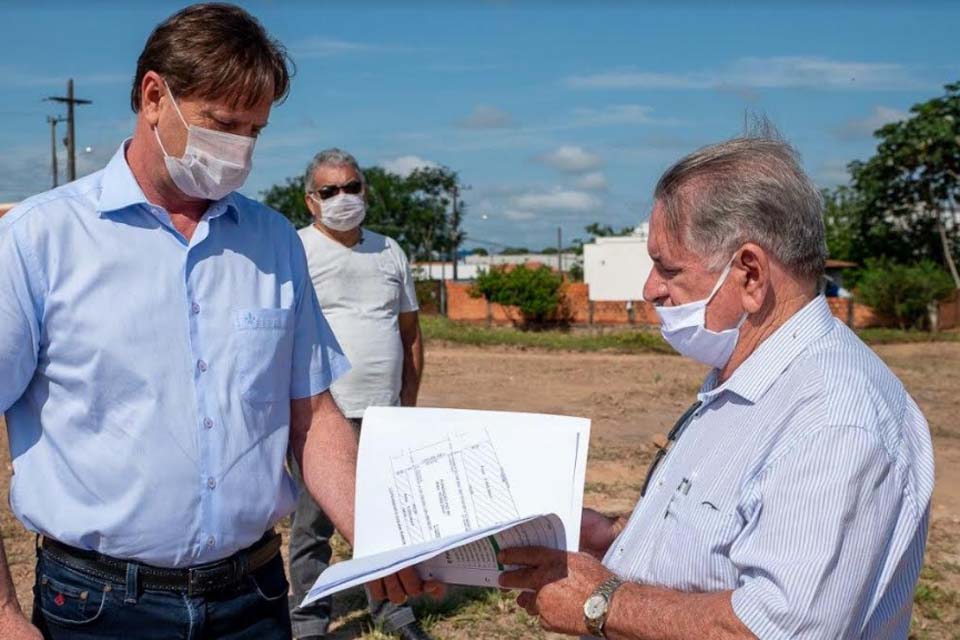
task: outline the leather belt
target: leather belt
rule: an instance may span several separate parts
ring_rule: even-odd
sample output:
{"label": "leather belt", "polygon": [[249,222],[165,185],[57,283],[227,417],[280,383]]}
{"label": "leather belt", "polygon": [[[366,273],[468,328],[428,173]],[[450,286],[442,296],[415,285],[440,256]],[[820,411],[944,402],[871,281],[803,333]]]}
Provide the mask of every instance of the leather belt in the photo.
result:
{"label": "leather belt", "polygon": [[68,567],[83,573],[122,584],[127,580],[129,565],[135,565],[139,585],[144,589],[185,592],[190,596],[202,596],[238,586],[247,576],[261,568],[276,557],[281,548],[281,536],[271,530],[259,541],[250,547],[222,560],[194,567],[179,569],[163,568],[110,557],[96,552],[77,549],[47,537],[43,538],[40,546],[44,555]]}

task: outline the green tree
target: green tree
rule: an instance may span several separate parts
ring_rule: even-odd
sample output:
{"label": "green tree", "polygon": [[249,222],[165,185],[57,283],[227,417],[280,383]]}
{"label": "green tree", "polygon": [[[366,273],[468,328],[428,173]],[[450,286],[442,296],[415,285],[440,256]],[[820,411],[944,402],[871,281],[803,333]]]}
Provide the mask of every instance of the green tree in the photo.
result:
{"label": "green tree", "polygon": [[913,106],[907,119],[886,125],[874,133],[879,141],[876,154],[865,162],[855,162],[850,165],[853,184],[863,208],[858,217],[855,246],[857,253],[864,256],[879,256],[906,263],[929,259],[944,266],[950,272],[955,288],[960,288],[960,275],[955,264],[960,257],[960,221],[957,216],[957,202],[960,197],[960,83],[946,85],[944,95]]}
{"label": "green tree", "polygon": [[260,194],[263,203],[281,213],[298,229],[313,223],[313,218],[304,200],[304,181],[303,176],[292,178],[287,178],[283,185],[274,185]]}
{"label": "green tree", "polygon": [[531,268],[523,266],[513,268],[495,267],[479,274],[470,291],[472,297],[483,297],[489,302],[519,308],[526,326],[541,326],[547,323],[560,322],[565,319],[561,289],[562,282],[561,277],[546,266]]}
{"label": "green tree", "polygon": [[618,230],[608,224],[601,224],[598,222],[594,222],[583,228],[591,236],[585,241],[580,238],[575,238],[572,242],[572,246],[564,250],[579,255],[583,255],[583,245],[594,242],[599,237],[607,237],[626,236],[631,235],[636,228],[631,226],[623,227]]}
{"label": "green tree", "polygon": [[506,247],[500,251],[500,255],[510,256],[513,255],[522,255],[531,253],[530,249],[526,247]]}
{"label": "green tree", "polygon": [[937,264],[929,260],[924,260],[916,264],[906,265],[882,259],[868,259],[858,286],[858,297],[879,312],[896,319],[901,329],[914,328],[922,328],[928,325],[929,312],[932,305],[947,295],[953,287],[951,279]]}
{"label": "green tree", "polygon": [[[395,238],[412,260],[424,260],[452,255],[464,240],[465,234],[461,228],[465,205],[459,198],[460,186],[457,173],[445,167],[420,168],[404,178],[378,167],[371,167],[363,170],[367,186],[368,209],[364,227]],[[304,201],[304,177],[287,178],[284,184],[272,186],[261,194],[264,203],[282,213],[298,228],[310,224],[313,219]]]}
{"label": "green tree", "polygon": [[584,277],[584,273],[582,265],[578,263],[574,263],[569,269],[567,274],[571,282],[583,282]]}
{"label": "green tree", "polygon": [[859,262],[866,258],[862,253],[862,248],[858,242],[858,235],[860,220],[863,215],[863,204],[858,192],[847,186],[841,186],[831,190],[823,189],[822,194],[824,201],[824,218],[828,255],[834,259]]}
{"label": "green tree", "polygon": [[470,251],[471,255],[482,256],[489,256],[489,252],[485,248],[477,247]]}
{"label": "green tree", "polygon": [[593,222],[585,227],[584,230],[594,238],[601,237],[628,236],[632,234],[635,228],[631,226],[623,227],[618,230],[614,229],[611,225],[607,224],[602,225],[597,222]]}

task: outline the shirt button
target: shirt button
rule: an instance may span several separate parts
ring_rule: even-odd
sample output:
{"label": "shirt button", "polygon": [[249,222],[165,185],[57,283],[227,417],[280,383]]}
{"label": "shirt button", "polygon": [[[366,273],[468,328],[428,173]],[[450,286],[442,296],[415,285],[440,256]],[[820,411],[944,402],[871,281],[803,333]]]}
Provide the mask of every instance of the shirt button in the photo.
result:
{"label": "shirt button", "polygon": [[203,426],[207,429],[211,429],[213,426],[213,421],[209,417],[205,417],[203,420]]}
{"label": "shirt button", "polygon": [[212,535],[208,537],[206,542],[208,547],[213,547],[215,544],[215,539]]}
{"label": "shirt button", "polygon": [[198,303],[194,302],[191,306],[191,310],[193,314],[198,314],[200,311],[200,307]]}
{"label": "shirt button", "polygon": [[216,482],[215,478],[212,477],[208,478],[207,483],[208,488],[213,489],[215,488],[217,483]]}
{"label": "shirt button", "polygon": [[207,363],[201,359],[202,360],[198,360],[198,364],[197,365],[198,369],[202,372],[206,372],[207,370]]}

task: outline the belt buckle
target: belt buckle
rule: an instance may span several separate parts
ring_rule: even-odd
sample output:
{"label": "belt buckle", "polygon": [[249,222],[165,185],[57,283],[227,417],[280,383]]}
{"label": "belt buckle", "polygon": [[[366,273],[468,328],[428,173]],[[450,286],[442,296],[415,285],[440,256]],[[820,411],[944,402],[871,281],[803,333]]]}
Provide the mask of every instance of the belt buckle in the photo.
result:
{"label": "belt buckle", "polygon": [[188,572],[188,597],[201,596],[214,590],[228,586],[234,579],[234,572],[231,563],[218,563],[212,566],[191,568]]}

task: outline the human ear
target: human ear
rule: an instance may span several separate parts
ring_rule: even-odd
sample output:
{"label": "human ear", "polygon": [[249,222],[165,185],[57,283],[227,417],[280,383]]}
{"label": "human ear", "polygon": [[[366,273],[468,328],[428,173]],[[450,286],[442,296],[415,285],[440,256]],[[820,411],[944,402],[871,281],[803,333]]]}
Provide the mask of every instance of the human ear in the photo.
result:
{"label": "human ear", "polygon": [[758,245],[752,243],[748,243],[743,246],[732,267],[740,273],[738,280],[741,284],[739,289],[743,308],[747,313],[752,314],[758,312],[763,306],[770,284],[770,261],[766,251]]}
{"label": "human ear", "polygon": [[165,89],[162,78],[155,72],[149,71],[144,76],[141,82],[141,98],[140,111],[143,116],[151,128],[156,126],[160,118],[160,105],[161,99],[167,95]]}

